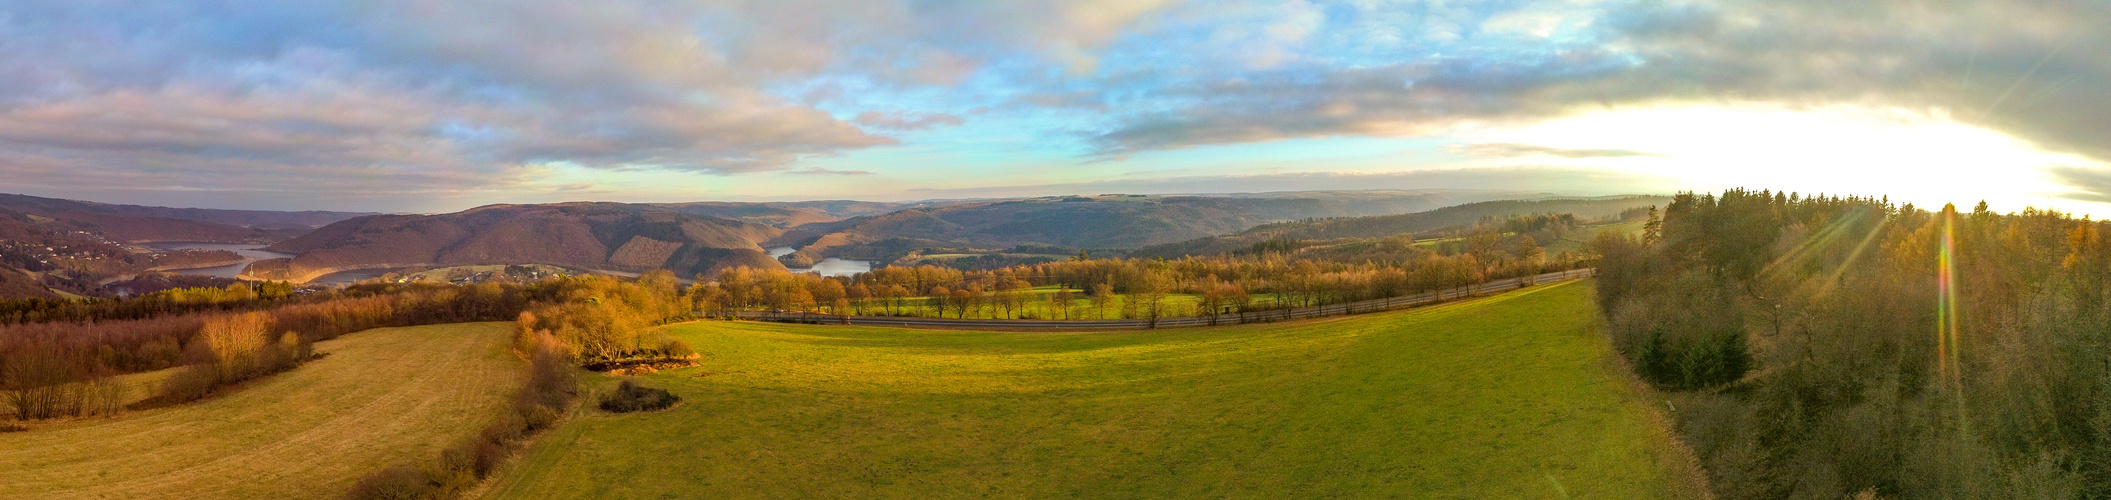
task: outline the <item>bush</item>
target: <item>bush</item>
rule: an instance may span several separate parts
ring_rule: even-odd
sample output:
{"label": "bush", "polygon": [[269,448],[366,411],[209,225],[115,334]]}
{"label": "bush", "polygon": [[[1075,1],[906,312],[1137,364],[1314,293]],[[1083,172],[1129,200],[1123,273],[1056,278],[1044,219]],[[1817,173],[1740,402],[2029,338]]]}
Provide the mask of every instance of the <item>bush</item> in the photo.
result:
{"label": "bush", "polygon": [[510,449],[502,442],[497,442],[486,439],[473,443],[473,470],[477,477],[487,477],[499,467],[510,454]]}
{"label": "bush", "polygon": [[681,399],[664,390],[637,385],[627,379],[620,383],[617,391],[603,398],[599,406],[602,410],[617,413],[666,409]]}
{"label": "bush", "polygon": [[361,500],[407,500],[427,498],[431,487],[431,481],[427,474],[418,468],[407,466],[396,466],[385,469],[358,482],[345,498]]}
{"label": "bush", "polygon": [[659,349],[662,356],[668,359],[688,359],[696,356],[697,354],[690,345],[680,340],[673,339],[669,339],[662,343]]}
{"label": "bush", "polygon": [[209,395],[219,384],[218,369],[210,365],[193,365],[182,369],[161,384],[158,399],[163,403],[180,403],[199,400]]}

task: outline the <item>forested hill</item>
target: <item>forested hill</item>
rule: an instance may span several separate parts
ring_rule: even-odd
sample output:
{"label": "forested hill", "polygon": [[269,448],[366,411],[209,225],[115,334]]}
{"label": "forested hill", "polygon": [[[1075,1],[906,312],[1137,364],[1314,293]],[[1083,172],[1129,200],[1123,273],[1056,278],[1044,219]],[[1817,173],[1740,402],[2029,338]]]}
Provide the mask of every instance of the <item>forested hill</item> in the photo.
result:
{"label": "forested hill", "polygon": [[1133,248],[1237,232],[1266,223],[1289,220],[1405,213],[1492,199],[1533,196],[1527,193],[1480,191],[1425,191],[1343,191],[1202,195],[1127,195],[1065,196],[950,203],[834,222],[811,224],[792,229],[773,243],[801,247],[797,258],[817,259],[838,256],[874,258],[903,247],[954,247],[1001,248],[1024,244],[1042,244],[1076,248]]}
{"label": "forested hill", "polygon": [[1203,237],[1179,242],[1144,247],[1132,252],[1130,256],[1175,258],[1187,255],[1212,255],[1248,249],[1258,243],[1274,240],[1322,240],[1378,238],[1400,234],[1419,234],[1471,225],[1490,217],[1498,218],[1535,214],[1571,214],[1581,219],[1607,218],[1619,215],[1624,211],[1641,207],[1660,206],[1669,202],[1671,198],[1659,196],[1616,196],[1608,197],[1484,201],[1407,214],[1301,220],[1260,225],[1235,234]]}
{"label": "forested hill", "polygon": [[532,263],[633,272],[665,267],[683,276],[714,272],[723,266],[778,267],[757,243],[776,237],[781,231],[767,225],[673,212],[656,206],[612,203],[565,203],[544,205],[495,205],[442,215],[386,215],[357,218],[326,226],[306,235],[275,244],[268,250],[298,254],[296,258],[261,261],[245,272],[252,277],[304,281],[336,268]]}
{"label": "forested hill", "polygon": [[1781,192],[1730,190],[1718,194],[1680,194],[1638,238],[1606,233],[1592,245],[1600,254],[1597,298],[1614,346],[1643,379],[1659,385],[1716,491],[1723,498],[2111,498],[2111,337],[2111,223],[2035,208],[2009,214],[1947,206],[1931,211],[1878,198],[1802,197]]}
{"label": "forested hill", "polygon": [[911,204],[839,200],[784,202],[697,202],[652,204],[670,211],[757,223],[780,228],[790,228],[818,222],[829,222],[856,217],[882,214],[906,208]]}
{"label": "forested hill", "polygon": [[90,202],[12,194],[0,194],[0,208],[56,219],[76,229],[92,232],[120,241],[255,241],[276,239],[324,225],[372,213],[313,211],[294,212],[158,207]]}

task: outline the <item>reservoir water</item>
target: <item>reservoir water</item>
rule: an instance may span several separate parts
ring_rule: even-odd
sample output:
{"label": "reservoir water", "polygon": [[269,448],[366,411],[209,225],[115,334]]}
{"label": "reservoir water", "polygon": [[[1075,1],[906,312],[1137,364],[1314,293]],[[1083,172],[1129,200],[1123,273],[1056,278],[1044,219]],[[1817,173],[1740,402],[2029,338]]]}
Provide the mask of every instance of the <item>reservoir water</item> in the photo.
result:
{"label": "reservoir water", "polygon": [[146,247],[163,250],[228,250],[240,256],[245,260],[236,264],[210,267],[183,269],[172,269],[164,272],[175,274],[210,276],[226,278],[234,278],[250,263],[259,260],[278,258],[289,258],[295,255],[261,250],[262,245],[245,244],[177,242],[142,243]]}
{"label": "reservoir water", "polygon": [[[873,261],[843,259],[830,257],[818,262],[811,268],[790,268],[789,270],[795,273],[815,272],[827,276],[845,276],[872,271]],[[775,258],[790,254],[797,250],[792,247],[784,246],[766,248],[766,253],[771,257]]]}
{"label": "reservoir water", "polygon": [[[143,243],[147,247],[163,250],[227,250],[241,256],[244,260],[237,264],[202,268],[174,269],[163,271],[174,274],[210,276],[226,278],[235,278],[251,263],[258,260],[293,257],[295,255],[262,250],[260,245],[244,244],[178,242]],[[396,269],[366,269],[344,271],[323,275],[308,283],[335,287],[380,276]]]}
{"label": "reservoir water", "polygon": [[320,276],[308,282],[307,284],[337,287],[360,281],[376,278],[393,271],[398,271],[402,268],[385,268],[381,269],[365,269],[341,271]]}

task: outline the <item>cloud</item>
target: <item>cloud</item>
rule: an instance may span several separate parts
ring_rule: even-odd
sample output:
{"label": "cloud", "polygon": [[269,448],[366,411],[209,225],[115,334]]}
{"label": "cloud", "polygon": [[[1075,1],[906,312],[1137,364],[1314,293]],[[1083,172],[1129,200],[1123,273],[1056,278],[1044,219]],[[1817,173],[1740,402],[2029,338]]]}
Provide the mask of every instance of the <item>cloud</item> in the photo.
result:
{"label": "cloud", "polygon": [[[1974,123],[2023,137],[2049,149],[2111,159],[2111,93],[2111,60],[2100,55],[2111,46],[2111,3],[2084,0],[2046,2],[1938,0],[1914,2],[1748,1],[1667,2],[1529,2],[1495,10],[1423,16],[1425,23],[1482,28],[1405,33],[1356,42],[1397,50],[1383,54],[1359,54],[1356,49],[1324,45],[1315,55],[1353,54],[1353,61],[1297,65],[1265,72],[1194,66],[1160,67],[1156,74],[1179,75],[1141,87],[1133,100],[1154,104],[1117,117],[1110,126],[1087,135],[1097,157],[1130,156],[1145,151],[1328,136],[1418,136],[1472,123],[1537,119],[1608,106],[1733,100],[1796,103],[1851,103],[1947,110]],[[1377,37],[1354,20],[1337,20],[1343,31]]]}
{"label": "cloud", "polygon": [[2045,169],[2053,181],[2059,185],[2067,188],[2067,192],[2061,194],[2063,198],[2098,203],[2111,203],[2111,169],[2065,166]]}
{"label": "cloud", "polygon": [[[801,159],[900,143],[865,129],[914,130],[962,123],[957,114],[914,109],[847,122],[819,106],[859,100],[842,88],[817,87],[805,96],[779,94],[780,87],[841,76],[895,90],[963,85],[999,57],[1075,65],[1165,2],[845,2],[810,0],[683,3],[629,0],[583,3],[548,0],[443,2],[294,0],[251,5],[181,2],[139,4],[120,9],[61,2],[0,7],[0,101],[0,147],[12,161],[0,171],[37,176],[35,182],[74,192],[169,180],[254,193],[333,186],[330,196],[350,197],[359,186],[407,182],[454,191],[501,189],[516,183],[526,165],[559,164],[619,171],[658,169],[725,175],[787,169]],[[97,175],[55,175],[65,168],[92,168]]]}
{"label": "cloud", "polygon": [[875,175],[875,172],[864,170],[835,170],[817,167],[810,167],[810,168],[788,171],[785,173],[799,175],[845,175],[849,176],[862,175]]}
{"label": "cloud", "polygon": [[[916,152],[955,162],[997,153],[1014,165],[1150,159],[1149,152],[1307,138],[1430,136],[1487,124],[1529,122],[1611,107],[1692,103],[1861,104],[1938,112],[2055,150],[2111,161],[2111,30],[2111,4],[2096,0],[1856,2],[1784,0],[1426,2],[1222,0],[1026,0],[999,2],[905,0],[553,1],[290,0],[271,3],[149,2],[116,9],[90,2],[36,2],[0,8],[0,137],[0,173],[14,183],[70,192],[132,192],[168,186],[286,201],[289,209],[320,201],[286,193],[309,192],[344,203],[403,199],[406,184],[423,195],[500,192],[521,187],[526,172],[550,164],[612,175],[647,170],[724,175],[805,170],[802,160],[918,141]],[[1478,156],[1610,157],[1640,152],[1485,143],[1456,150]],[[1006,185],[1034,185],[1045,168],[989,172]]]}
{"label": "cloud", "polygon": [[910,197],[922,199],[1015,196],[1044,196],[1078,193],[1114,193],[1189,194],[1339,190],[1471,190],[1516,193],[1557,193],[1569,195],[1659,194],[1682,188],[1677,181],[1657,176],[1595,168],[1527,165],[1495,167],[1422,169],[1381,172],[1346,172],[1312,171],[1257,174],[1148,177],[1075,183],[1008,185],[944,189],[914,189]]}
{"label": "cloud", "polygon": [[885,113],[874,111],[868,111],[858,115],[855,120],[858,124],[875,128],[891,130],[922,130],[940,126],[958,126],[966,123],[961,117],[942,113],[915,115],[900,113]]}
{"label": "cloud", "polygon": [[1564,158],[1596,158],[1654,156],[1654,154],[1622,149],[1569,149],[1517,143],[1498,143],[1480,142],[1476,143],[1457,144],[1447,147],[1449,151],[1473,156],[1496,157],[1516,157],[1542,155],[1554,156]]}

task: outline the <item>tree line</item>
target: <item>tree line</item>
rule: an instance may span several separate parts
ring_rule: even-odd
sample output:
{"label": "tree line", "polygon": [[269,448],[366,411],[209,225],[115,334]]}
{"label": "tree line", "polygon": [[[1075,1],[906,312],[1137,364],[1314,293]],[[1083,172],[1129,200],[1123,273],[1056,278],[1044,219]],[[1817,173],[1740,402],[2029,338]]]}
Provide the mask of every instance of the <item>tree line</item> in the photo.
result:
{"label": "tree line", "polygon": [[1550,259],[1535,237],[1556,238],[1570,230],[1574,217],[1542,215],[1492,221],[1449,240],[1422,245],[1409,235],[1372,240],[1285,243],[1256,252],[1174,259],[1086,258],[971,270],[927,265],[886,267],[850,276],[828,277],[771,269],[731,268],[709,282],[699,276],[697,289],[688,294],[697,309],[720,317],[748,309],[895,316],[980,317],[1007,319],[1089,319],[1199,316],[1333,304],[1455,288],[1485,281],[1574,268],[1589,262],[1566,254]]}
{"label": "tree line", "polygon": [[1983,202],[1969,212],[1947,206],[1931,211],[1881,198],[1818,196],[1738,189],[1712,194],[1681,193],[1660,213],[1652,212],[1641,236],[1602,235],[1591,244],[1602,256],[1596,295],[1615,345],[1639,376],[1671,392],[1679,429],[1701,460],[1718,495],[1725,498],[1966,497],[2111,497],[2111,335],[2111,226],[2047,209],[1995,214]]}
{"label": "tree line", "polygon": [[[221,387],[287,369],[312,357],[312,343],[371,328],[482,321],[514,321],[523,325],[516,343],[524,353],[550,349],[572,364],[632,359],[684,358],[694,354],[687,345],[661,335],[650,327],[689,316],[693,302],[672,274],[662,269],[630,281],[594,276],[555,278],[525,285],[492,283],[459,286],[430,284],[364,284],[334,292],[296,298],[283,284],[238,284],[223,288],[173,290],[131,299],[90,301],[48,309],[66,320],[0,325],[0,400],[19,420],[115,412],[126,398],[112,379],[120,375],[182,367],[147,404],[175,404],[205,397]],[[528,347],[538,335],[554,339],[544,347]]]}
{"label": "tree line", "polygon": [[[306,300],[261,301],[239,291],[225,292],[244,307],[230,310],[217,306],[144,318],[95,321],[60,321],[0,326],[0,399],[18,420],[107,413],[120,409],[109,402],[125,400],[104,391],[116,391],[113,376],[187,366],[165,383],[150,404],[180,403],[204,397],[220,387],[287,369],[310,356],[310,344],[356,331],[382,327],[512,319],[541,291],[519,286],[428,286],[368,285]],[[136,311],[120,301],[102,302],[119,317]]]}

